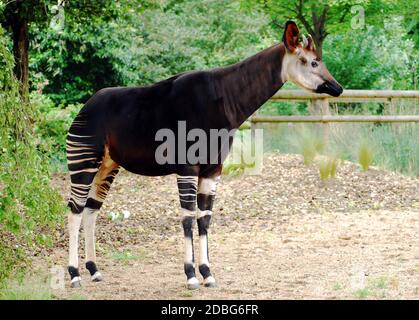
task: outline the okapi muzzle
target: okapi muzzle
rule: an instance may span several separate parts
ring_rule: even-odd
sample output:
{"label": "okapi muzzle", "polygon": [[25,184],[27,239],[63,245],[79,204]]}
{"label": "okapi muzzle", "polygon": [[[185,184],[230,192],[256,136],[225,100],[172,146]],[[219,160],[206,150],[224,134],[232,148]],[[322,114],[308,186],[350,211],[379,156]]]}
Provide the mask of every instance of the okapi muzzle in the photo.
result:
{"label": "okapi muzzle", "polygon": [[336,81],[334,80],[326,80],[325,82],[318,86],[316,90],[314,91],[317,93],[325,93],[330,95],[336,97],[340,96],[342,94],[343,90],[342,86]]}

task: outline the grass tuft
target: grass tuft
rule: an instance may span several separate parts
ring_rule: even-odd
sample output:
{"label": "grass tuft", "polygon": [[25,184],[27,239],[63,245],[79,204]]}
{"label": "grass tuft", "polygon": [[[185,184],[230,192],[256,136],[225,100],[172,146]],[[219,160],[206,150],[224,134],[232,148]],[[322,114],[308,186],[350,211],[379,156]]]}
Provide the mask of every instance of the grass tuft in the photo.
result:
{"label": "grass tuft", "polygon": [[366,140],[365,140],[361,142],[359,146],[358,157],[359,164],[360,164],[363,171],[367,171],[372,163],[373,161],[374,156],[373,151],[370,145]]}
{"label": "grass tuft", "polygon": [[140,250],[137,252],[133,252],[130,250],[125,250],[121,251],[115,251],[111,252],[110,257],[113,259],[126,265],[127,264],[132,261],[145,260],[146,258],[146,252],[142,250]]}
{"label": "grass tuft", "polygon": [[354,292],[354,296],[358,299],[367,299],[371,294],[370,290],[367,288],[362,288],[364,289],[359,289]]}
{"label": "grass tuft", "polygon": [[298,138],[297,142],[299,146],[300,153],[302,154],[304,163],[306,165],[310,165],[313,161],[317,154],[322,152],[325,146],[323,142],[318,136],[313,133],[308,132],[304,131],[302,135]]}
{"label": "grass tuft", "polygon": [[338,157],[334,156],[320,156],[316,158],[316,164],[319,170],[319,174],[322,181],[326,180],[330,178],[335,178],[336,176],[338,166],[340,161]]}
{"label": "grass tuft", "polygon": [[51,290],[47,284],[41,281],[37,280],[29,279],[19,281],[9,281],[0,291],[0,300],[49,300],[54,299],[52,295]]}

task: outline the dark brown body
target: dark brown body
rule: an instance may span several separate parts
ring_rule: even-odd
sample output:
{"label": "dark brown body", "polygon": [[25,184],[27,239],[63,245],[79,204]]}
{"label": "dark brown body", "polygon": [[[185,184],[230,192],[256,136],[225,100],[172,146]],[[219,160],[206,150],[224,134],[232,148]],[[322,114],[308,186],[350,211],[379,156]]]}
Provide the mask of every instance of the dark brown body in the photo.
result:
{"label": "dark brown body", "polygon": [[[106,145],[109,149],[109,155],[117,164],[134,173],[143,175],[156,176],[183,172],[185,164],[172,164],[158,165],[155,160],[155,150],[161,142],[155,140],[156,132],[163,128],[171,129],[177,135],[178,121],[186,121],[187,130],[198,128],[207,132],[211,129],[225,129],[229,130],[237,128],[258,108],[276,92],[283,84],[280,79],[282,57],[285,52],[285,47],[281,44],[267,49],[235,65],[207,71],[197,71],[184,73],[146,87],[110,88],[101,90],[88,101],[76,119],[87,120],[88,124],[84,127],[73,125],[68,133],[83,136],[89,136],[98,156],[102,156]],[[215,170],[225,159],[219,159],[218,165],[199,164],[199,171],[205,172]]]}

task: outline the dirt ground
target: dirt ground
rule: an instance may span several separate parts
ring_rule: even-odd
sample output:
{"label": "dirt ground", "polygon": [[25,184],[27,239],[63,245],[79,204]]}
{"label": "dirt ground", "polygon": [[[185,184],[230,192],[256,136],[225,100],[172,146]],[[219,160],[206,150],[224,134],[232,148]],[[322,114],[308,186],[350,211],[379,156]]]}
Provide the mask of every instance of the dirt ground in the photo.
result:
{"label": "dirt ground", "polygon": [[[70,290],[66,274],[66,288],[52,291],[57,299],[288,299],[419,299],[419,179],[373,169],[362,173],[357,166],[346,162],[339,167],[336,179],[321,183],[316,166],[305,166],[300,156],[271,154],[265,157],[263,174],[255,176],[223,176],[218,189],[209,239],[211,269],[218,283],[218,288],[202,288],[189,292],[185,287],[185,277],[183,273],[183,252],[184,248],[175,176],[151,178],[138,176],[125,171],[119,174],[101,211],[97,226],[98,265],[105,279],[102,283],[90,283],[88,271],[81,267],[83,288]],[[36,265],[47,270],[53,266],[67,267],[67,240],[65,230],[57,230],[58,247],[36,259]],[[61,190],[64,197],[68,196],[68,179],[66,175],[55,175],[53,185]],[[131,214],[128,219],[111,220],[110,213],[119,214],[125,210]],[[80,246],[83,266],[83,241]]]}

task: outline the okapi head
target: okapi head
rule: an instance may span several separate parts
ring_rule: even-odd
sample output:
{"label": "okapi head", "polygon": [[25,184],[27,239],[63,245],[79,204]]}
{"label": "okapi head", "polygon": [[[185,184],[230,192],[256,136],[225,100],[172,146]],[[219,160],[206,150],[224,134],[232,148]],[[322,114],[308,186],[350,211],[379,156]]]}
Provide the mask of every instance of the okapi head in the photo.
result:
{"label": "okapi head", "polygon": [[288,21],[285,26],[283,37],[283,42],[286,48],[282,69],[282,76],[283,80],[289,80],[305,89],[318,93],[325,93],[337,97],[343,92],[343,89],[339,83],[335,80],[319,57],[314,47],[313,40],[309,34],[307,39],[303,34],[302,38],[303,40],[301,44],[299,41],[299,30],[296,24],[292,21]]}

